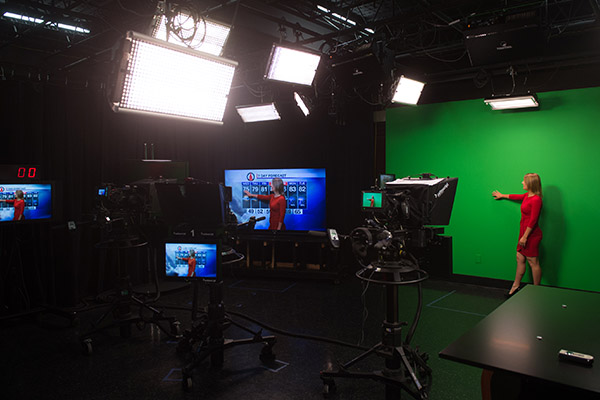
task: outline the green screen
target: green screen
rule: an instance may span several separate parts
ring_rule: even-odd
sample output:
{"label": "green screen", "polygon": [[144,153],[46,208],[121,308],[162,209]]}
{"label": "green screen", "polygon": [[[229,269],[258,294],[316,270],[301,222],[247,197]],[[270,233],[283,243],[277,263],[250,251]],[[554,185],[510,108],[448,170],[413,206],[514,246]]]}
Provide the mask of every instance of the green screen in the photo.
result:
{"label": "green screen", "polygon": [[[596,231],[600,225],[600,216],[596,199],[600,197],[600,169],[597,165],[600,143],[599,125],[600,87],[538,94],[540,108],[536,110],[492,111],[483,103],[483,99],[388,109],[386,117],[386,171],[401,176],[430,172],[440,176],[458,177],[459,181],[452,217],[445,233],[453,237],[453,273],[508,280],[514,279],[521,204],[508,200],[493,200],[492,191],[497,190],[506,194],[523,192],[521,183],[525,173],[536,172],[542,177],[543,207],[539,222],[543,235],[540,251],[540,261],[543,272],[542,284],[576,289],[600,291],[600,269],[596,265]],[[529,267],[523,282],[532,282]]]}
{"label": "green screen", "polygon": [[381,208],[382,206],[382,193],[378,192],[363,192],[363,208]]}

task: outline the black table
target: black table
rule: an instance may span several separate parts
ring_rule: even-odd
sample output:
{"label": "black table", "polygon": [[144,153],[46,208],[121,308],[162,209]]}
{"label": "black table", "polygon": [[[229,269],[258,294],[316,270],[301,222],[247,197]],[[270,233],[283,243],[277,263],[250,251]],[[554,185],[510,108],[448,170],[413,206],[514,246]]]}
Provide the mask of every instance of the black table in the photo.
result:
{"label": "black table", "polygon": [[[600,347],[600,293],[588,292],[540,286],[528,285],[490,314],[472,329],[438,354],[442,358],[482,368],[486,370],[506,372],[554,383],[562,386],[582,389],[591,394],[600,394]],[[564,349],[592,355],[596,359],[591,367],[587,367],[558,360],[559,349]]]}

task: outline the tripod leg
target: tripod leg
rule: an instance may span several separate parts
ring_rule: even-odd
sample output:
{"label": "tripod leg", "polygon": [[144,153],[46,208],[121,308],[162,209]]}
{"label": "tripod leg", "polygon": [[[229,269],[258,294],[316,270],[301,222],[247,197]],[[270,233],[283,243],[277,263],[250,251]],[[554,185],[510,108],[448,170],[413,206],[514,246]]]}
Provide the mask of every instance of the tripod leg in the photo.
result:
{"label": "tripod leg", "polygon": [[378,342],[378,344],[374,346],[370,349],[351,360],[341,366],[342,369],[347,369],[351,367],[353,365],[359,362],[377,351],[382,348],[382,344]]}
{"label": "tripod leg", "polygon": [[[408,356],[415,357],[417,358],[419,357],[416,353],[409,350],[408,355],[403,347],[396,348],[397,353],[401,358],[401,360],[413,383],[421,399],[425,399],[428,398],[428,395],[412,367]],[[415,360],[413,361],[417,362],[420,360]]]}

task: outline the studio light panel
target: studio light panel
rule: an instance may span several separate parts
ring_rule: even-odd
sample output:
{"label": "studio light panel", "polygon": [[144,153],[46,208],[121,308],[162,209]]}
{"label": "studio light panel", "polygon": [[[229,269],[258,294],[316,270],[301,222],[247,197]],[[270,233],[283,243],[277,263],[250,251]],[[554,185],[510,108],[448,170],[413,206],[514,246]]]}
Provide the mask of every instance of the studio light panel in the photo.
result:
{"label": "studio light panel", "polygon": [[301,110],[304,115],[307,116],[310,114],[310,110],[308,105],[307,103],[298,92],[294,92],[294,98],[296,102],[296,103]]}
{"label": "studio light panel", "polygon": [[128,37],[131,41],[131,51],[125,54],[126,63],[121,72],[124,76],[117,81],[123,81],[122,90],[118,99],[113,104],[115,111],[137,111],[184,117],[216,122],[222,121],[236,65],[235,62],[177,46],[142,35],[131,32]]}
{"label": "studio light panel", "polygon": [[407,104],[416,105],[421,95],[423,89],[426,83],[421,82],[401,76],[399,81],[392,101]]}
{"label": "studio light panel", "polygon": [[274,103],[268,103],[266,104],[255,105],[245,106],[237,106],[236,109],[238,113],[244,122],[247,123],[265,121],[280,120],[281,118],[276,107]]}
{"label": "studio light panel", "polygon": [[313,81],[320,60],[320,56],[314,54],[279,46],[273,46],[265,78],[270,80],[274,80],[305,85],[311,85]]}
{"label": "studio light panel", "polygon": [[490,106],[492,110],[505,110],[510,109],[531,108],[535,108],[539,106],[539,103],[534,95],[529,95],[525,96],[509,96],[497,98],[485,99],[484,102]]}
{"label": "studio light panel", "polygon": [[193,17],[181,13],[174,16],[172,24],[179,30],[179,36],[174,32],[170,31],[167,39],[167,18],[163,15],[153,32],[152,36],[158,39],[165,40],[171,43],[201,51],[217,56],[221,55],[230,31],[230,26],[206,19],[197,21]]}

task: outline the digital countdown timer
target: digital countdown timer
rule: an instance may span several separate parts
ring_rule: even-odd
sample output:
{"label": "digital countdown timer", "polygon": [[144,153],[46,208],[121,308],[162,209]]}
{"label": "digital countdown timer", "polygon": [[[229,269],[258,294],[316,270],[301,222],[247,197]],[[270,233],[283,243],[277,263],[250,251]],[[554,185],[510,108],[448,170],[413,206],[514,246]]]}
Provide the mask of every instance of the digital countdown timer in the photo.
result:
{"label": "digital countdown timer", "polygon": [[0,165],[0,179],[4,180],[19,181],[26,181],[37,180],[41,179],[40,169],[39,165],[22,165],[18,164],[16,165]]}

